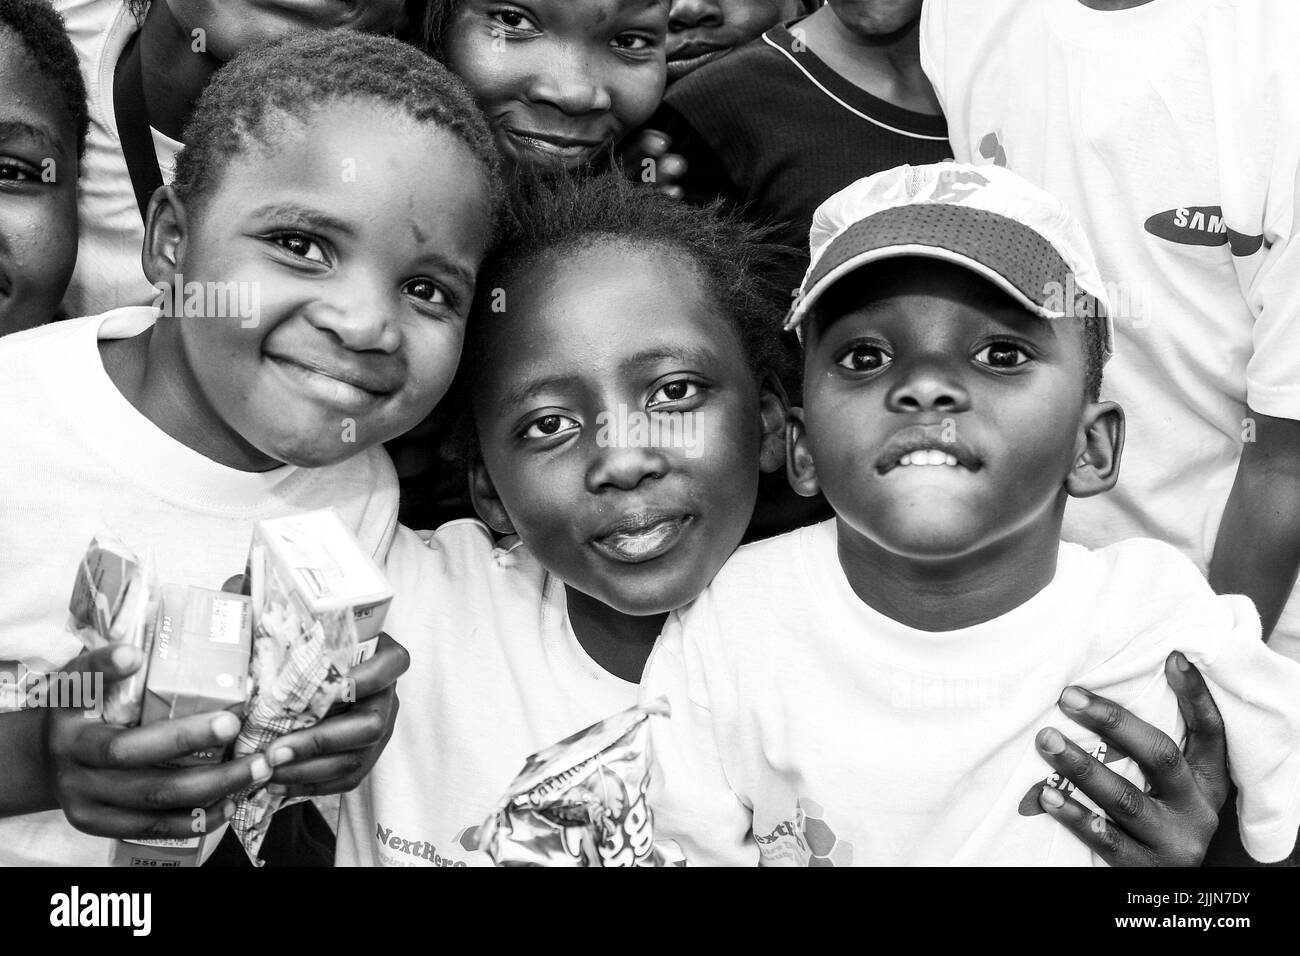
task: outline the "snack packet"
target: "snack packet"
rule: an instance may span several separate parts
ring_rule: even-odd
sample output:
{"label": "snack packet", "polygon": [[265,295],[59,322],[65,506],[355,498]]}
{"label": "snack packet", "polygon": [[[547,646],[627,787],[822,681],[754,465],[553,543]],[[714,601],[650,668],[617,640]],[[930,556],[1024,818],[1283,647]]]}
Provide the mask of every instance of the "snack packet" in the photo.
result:
{"label": "snack packet", "polygon": [[93,538],[78,568],[69,604],[70,615],[69,628],[89,650],[93,650],[114,642],[128,643],[140,649],[145,663],[134,675],[115,684],[105,696],[102,711],[105,722],[131,727],[139,723],[153,640],[160,592],[151,560],[147,557],[142,560],[111,535],[100,534]]}
{"label": "snack packet", "polygon": [[680,851],[671,843],[656,844],[653,838],[653,817],[645,799],[650,780],[650,740],[646,721],[652,716],[668,716],[668,701],[661,699],[649,705],[635,707],[605,719],[528,758],[526,764],[479,832],[479,845],[497,865],[580,866],[648,866],[685,865]]}
{"label": "snack packet", "polygon": [[[257,523],[254,529],[247,570],[251,592],[254,635],[251,674],[253,691],[247,714],[235,745],[236,756],[265,751],[278,737],[314,725],[336,706],[351,701],[353,686],[347,675],[351,667],[372,655],[392,594],[381,571],[364,551],[331,508]],[[276,798],[261,787],[240,794],[232,824],[254,866],[273,812],[300,799]]]}

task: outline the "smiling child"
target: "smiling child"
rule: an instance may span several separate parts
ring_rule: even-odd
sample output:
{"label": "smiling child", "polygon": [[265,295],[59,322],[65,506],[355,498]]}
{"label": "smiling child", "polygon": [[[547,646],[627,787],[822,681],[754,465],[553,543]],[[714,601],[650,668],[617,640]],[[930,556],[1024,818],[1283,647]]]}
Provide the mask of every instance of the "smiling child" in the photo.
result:
{"label": "smiling child", "polygon": [[466,82],[490,121],[499,148],[510,169],[571,170],[601,162],[615,143],[646,120],[658,106],[665,84],[665,42],[669,0],[528,0],[519,3],[494,0],[443,0],[431,7],[431,43],[435,53]]}
{"label": "smiling child", "polygon": [[[1260,860],[1278,860],[1290,852],[1300,815],[1300,668],[1260,644],[1258,619],[1246,598],[1215,596],[1194,566],[1166,544],[1138,539],[1093,552],[1058,540],[1066,499],[1103,493],[1116,482],[1123,439],[1122,411],[1099,397],[1101,366],[1110,346],[1105,293],[1082,229],[1054,199],[1005,170],[942,164],[893,169],[860,181],[827,200],[814,217],[811,266],[791,321],[805,345],[805,406],[791,412],[789,475],[797,491],[824,493],[836,516],[825,523],[741,549],[694,604],[669,623],[644,680],[647,693],[668,692],[675,717],[652,728],[663,793],[652,803],[663,835],[677,840],[692,859],[781,865],[1094,864],[1100,860],[1043,813],[1068,799],[1038,753],[1061,754],[1068,744],[1059,730],[1034,731],[1056,716],[1050,700],[1064,684],[1087,686],[1178,737],[1178,711],[1161,666],[1175,648],[1201,667],[1224,716],[1246,847]],[[726,781],[706,803],[733,808],[733,823],[710,831],[695,826],[701,781]],[[1125,755],[1095,748],[1112,788],[1130,804],[1143,795],[1116,775],[1138,776]],[[1060,699],[1067,716],[1088,698],[1071,686]]]}
{"label": "smiling child", "polygon": [[[396,524],[397,493],[392,467],[380,445],[426,416],[452,382],[481,260],[490,242],[499,187],[490,133],[463,86],[442,67],[395,40],[343,33],[310,35],[241,56],[209,85],[188,127],[174,185],[155,193],[149,209],[146,268],[179,314],[138,306],[22,332],[0,340],[0,434],[7,450],[0,464],[0,581],[0,656],[17,676],[56,670],[81,649],[65,626],[69,582],[92,535],[108,529],[153,558],[162,581],[216,588],[243,567],[254,522],[299,511],[333,506],[369,553],[382,564]],[[213,827],[228,818],[223,797],[273,773],[262,755],[206,768],[160,771],[152,766],[169,755],[231,740],[239,722],[226,713],[121,731],[69,712],[0,712],[8,786],[0,790],[0,858],[9,863],[104,864],[110,836],[188,836],[191,807],[206,807]],[[355,670],[358,700],[351,710],[281,743],[313,756],[277,767],[273,782],[295,795],[353,787],[382,745],[395,707],[391,684],[405,666],[404,651],[391,645]]]}

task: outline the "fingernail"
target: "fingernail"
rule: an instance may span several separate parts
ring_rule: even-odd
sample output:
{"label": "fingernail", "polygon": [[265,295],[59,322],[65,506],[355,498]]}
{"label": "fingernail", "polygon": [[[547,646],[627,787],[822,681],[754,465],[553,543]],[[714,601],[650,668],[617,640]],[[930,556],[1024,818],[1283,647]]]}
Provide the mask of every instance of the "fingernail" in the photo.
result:
{"label": "fingernail", "polygon": [[211,725],[212,732],[220,739],[229,739],[234,737],[238,734],[240,727],[239,717],[228,711],[224,711],[213,718]]}
{"label": "fingernail", "polygon": [[293,753],[291,748],[286,746],[272,748],[268,755],[270,766],[277,767],[290,762],[293,758]]}
{"label": "fingernail", "polygon": [[1190,663],[1184,655],[1176,650],[1173,654],[1175,666],[1180,672],[1185,673],[1189,671],[1190,667]]}
{"label": "fingernail", "polygon": [[252,777],[254,783],[262,783],[270,779],[272,772],[271,767],[266,758],[259,754],[250,764],[250,770]]}
{"label": "fingernail", "polygon": [[1089,703],[1089,697],[1080,689],[1071,685],[1063,691],[1060,697],[1059,703],[1065,709],[1075,711],[1080,711],[1085,709]]}
{"label": "fingernail", "polygon": [[110,656],[112,662],[115,667],[119,669],[125,669],[134,665],[137,661],[137,651],[134,647],[128,646],[120,646],[113,649]]}
{"label": "fingernail", "polygon": [[1065,749],[1066,744],[1064,738],[1058,731],[1053,728],[1047,728],[1040,734],[1039,743],[1040,749],[1045,753],[1054,755],[1062,753]]}
{"label": "fingernail", "polygon": [[287,787],[280,784],[270,784],[266,786],[266,791],[273,796],[282,797],[287,793]]}
{"label": "fingernail", "polygon": [[1063,806],[1065,801],[1064,796],[1056,789],[1050,786],[1044,785],[1041,790],[1040,799],[1042,803],[1052,808],[1059,808]]}

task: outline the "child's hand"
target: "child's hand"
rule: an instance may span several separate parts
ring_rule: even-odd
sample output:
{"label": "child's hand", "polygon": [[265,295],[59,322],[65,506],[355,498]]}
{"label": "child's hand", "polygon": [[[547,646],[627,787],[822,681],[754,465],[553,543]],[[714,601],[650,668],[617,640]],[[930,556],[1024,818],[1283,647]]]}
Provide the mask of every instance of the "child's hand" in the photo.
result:
{"label": "child's hand", "polygon": [[651,184],[664,194],[679,200],[684,197],[684,191],[679,184],[687,172],[688,164],[683,156],[671,152],[672,140],[667,134],[656,130],[645,129],[633,135],[625,144],[622,153],[622,160],[627,176],[635,182]]}
{"label": "child's hand", "polygon": [[[213,830],[228,820],[235,808],[228,795],[269,779],[272,770],[260,754],[229,762],[181,769],[161,769],[154,765],[200,750],[225,747],[237,734],[241,723],[235,714],[223,711],[125,729],[105,724],[100,717],[76,708],[50,709],[44,729],[52,794],[74,828],[104,837],[185,838]],[[86,674],[84,686],[90,686],[96,672],[103,675],[105,693],[114,683],[136,672],[144,661],[138,649],[117,643],[82,655],[65,667],[65,672]]]}
{"label": "child's hand", "polygon": [[396,681],[410,666],[409,653],[387,634],[381,634],[375,656],[351,670],[356,700],[344,713],[326,718],[313,727],[283,736],[269,747],[268,756],[275,770],[269,790],[291,797],[342,793],[355,788],[374,765],[392,733],[398,709]]}
{"label": "child's hand", "polygon": [[1044,789],[1039,804],[1112,866],[1197,866],[1201,862],[1218,825],[1218,814],[1228,791],[1226,745],[1222,718],[1198,670],[1177,651],[1166,660],[1165,670],[1188,729],[1185,756],[1168,736],[1109,700],[1083,691],[1087,701],[1081,708],[1070,707],[1064,697],[1079,688],[1068,688],[1060,705],[1077,723],[1098,733],[1109,744],[1133,756],[1150,785],[1145,794],[1050,727],[1040,731],[1036,739],[1037,748],[1046,761],[1092,799],[1109,816],[1109,820],[1088,811],[1076,801],[1055,790]]}

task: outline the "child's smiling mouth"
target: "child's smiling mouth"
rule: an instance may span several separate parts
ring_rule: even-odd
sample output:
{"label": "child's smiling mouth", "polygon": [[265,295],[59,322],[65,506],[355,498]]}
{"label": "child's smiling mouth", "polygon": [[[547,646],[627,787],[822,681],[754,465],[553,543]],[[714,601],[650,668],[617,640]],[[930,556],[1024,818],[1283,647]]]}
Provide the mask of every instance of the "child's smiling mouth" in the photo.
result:
{"label": "child's smiling mouth", "polygon": [[946,441],[941,429],[918,426],[901,430],[891,438],[876,461],[876,470],[879,475],[884,475],[901,467],[927,467],[971,471],[978,471],[982,466],[981,460],[966,444],[951,437]]}
{"label": "child's smiling mouth", "polygon": [[591,540],[592,545],[606,556],[624,563],[641,563],[663,556],[676,545],[686,528],[694,519],[692,515],[634,514],[627,516]]}
{"label": "child's smiling mouth", "polygon": [[532,130],[526,130],[503,125],[502,130],[514,146],[523,150],[566,161],[575,161],[584,160],[593,154],[604,144],[606,140],[575,137]]}
{"label": "child's smiling mouth", "polygon": [[310,362],[303,362],[268,354],[270,363],[286,377],[297,391],[307,393],[310,397],[341,409],[356,412],[369,410],[389,396],[393,390],[377,376],[360,371]]}

